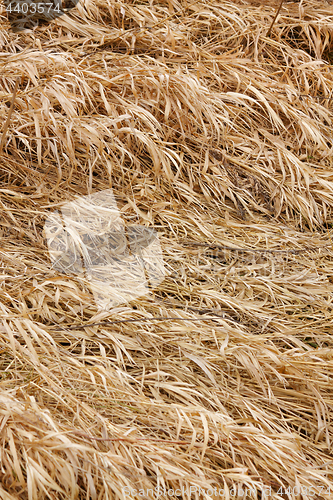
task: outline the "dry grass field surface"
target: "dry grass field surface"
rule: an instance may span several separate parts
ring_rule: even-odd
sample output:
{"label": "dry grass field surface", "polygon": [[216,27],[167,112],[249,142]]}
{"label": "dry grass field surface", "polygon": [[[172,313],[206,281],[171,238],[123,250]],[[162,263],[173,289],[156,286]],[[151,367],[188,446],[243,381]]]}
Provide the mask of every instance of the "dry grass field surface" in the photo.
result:
{"label": "dry grass field surface", "polygon": [[[285,1],[268,37],[268,31],[280,2],[229,0],[82,0],[66,15],[27,31],[13,32],[3,3],[0,9],[0,268],[0,500],[149,499],[307,500],[332,498],[333,484],[333,310],[333,133],[333,3],[322,0]],[[125,225],[152,227],[159,235],[166,272],[165,280],[146,295],[106,311],[98,310],[86,277],[61,273],[51,263],[44,227],[48,215],[73,199],[112,188]]]}

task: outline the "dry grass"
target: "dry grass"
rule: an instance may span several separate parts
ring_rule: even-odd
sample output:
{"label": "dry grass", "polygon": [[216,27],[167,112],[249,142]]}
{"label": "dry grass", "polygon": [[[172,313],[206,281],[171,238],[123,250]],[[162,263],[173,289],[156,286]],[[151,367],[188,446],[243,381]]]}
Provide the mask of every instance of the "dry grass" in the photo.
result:
{"label": "dry grass", "polygon": [[[330,233],[333,221],[332,84],[333,5],[324,1],[284,2],[269,37],[265,36],[280,2],[210,1],[147,1],[82,0],[71,13],[31,32],[13,33],[2,10],[0,38],[0,109],[2,142],[0,190],[1,220],[0,260],[1,438],[0,499],[125,499],[125,491],[137,489],[126,498],[156,498],[149,489],[182,489],[181,499],[208,499],[211,486],[225,489],[218,498],[329,499],[333,488],[332,459],[333,374],[332,333],[333,254]],[[112,187],[126,224],[153,226],[159,233],[168,275],[153,293],[108,312],[98,312],[86,280],[59,274],[50,264],[42,227],[49,213],[77,195],[97,192]],[[173,321],[150,321],[150,318],[173,317]],[[245,494],[231,488],[253,488]],[[16,100],[12,95],[18,78]],[[163,490],[159,498],[169,498]]]}

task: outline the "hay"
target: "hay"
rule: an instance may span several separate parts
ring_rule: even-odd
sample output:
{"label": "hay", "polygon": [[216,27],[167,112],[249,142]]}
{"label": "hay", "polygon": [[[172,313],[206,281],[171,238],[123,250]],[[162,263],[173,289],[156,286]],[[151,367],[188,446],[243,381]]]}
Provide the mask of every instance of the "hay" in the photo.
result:
{"label": "hay", "polygon": [[[0,40],[1,177],[0,182],[1,230],[1,285],[0,498],[5,499],[82,499],[169,498],[176,489],[180,498],[331,499],[332,484],[332,332],[333,252],[331,241],[333,186],[332,143],[332,76],[333,10],[327,1],[284,2],[272,26],[280,1],[265,2],[221,1],[116,2],[112,0],[82,0],[73,11],[48,24],[27,32],[13,33],[2,6]],[[86,279],[62,274],[52,268],[42,227],[50,213],[74,198],[112,188],[125,223],[157,229],[168,275],[151,294],[106,312],[98,311]]]}

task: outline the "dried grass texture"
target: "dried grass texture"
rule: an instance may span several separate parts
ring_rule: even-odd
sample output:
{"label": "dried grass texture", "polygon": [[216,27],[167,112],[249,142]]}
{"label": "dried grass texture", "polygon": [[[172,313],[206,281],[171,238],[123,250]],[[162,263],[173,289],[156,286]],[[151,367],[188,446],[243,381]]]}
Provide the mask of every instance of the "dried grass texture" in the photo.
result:
{"label": "dried grass texture", "polygon": [[[140,492],[162,487],[161,499],[169,496],[163,490],[183,488],[182,498],[208,498],[209,487],[226,490],[220,498],[264,498],[263,489],[272,488],[269,498],[328,499],[333,488],[332,429],[332,332],[333,252],[331,240],[333,185],[332,146],[332,74],[333,6],[324,1],[284,2],[269,38],[267,34],[279,1],[256,5],[240,1],[147,2],[82,1],[70,14],[32,32],[13,34],[2,11],[0,38],[0,134],[4,134],[0,184],[1,226],[1,290],[0,499],[125,499],[124,487],[137,491],[126,498],[144,498]],[[141,224],[158,230],[169,275],[153,294],[107,312],[97,312],[90,289],[84,279],[61,275],[50,264],[42,227],[50,212],[73,198],[112,187],[126,224]],[[233,494],[232,487],[254,488],[255,494]],[[12,114],[6,124],[17,77],[19,81]],[[160,317],[180,318],[167,321],[148,321]],[[190,495],[190,487],[201,487],[200,493]]]}

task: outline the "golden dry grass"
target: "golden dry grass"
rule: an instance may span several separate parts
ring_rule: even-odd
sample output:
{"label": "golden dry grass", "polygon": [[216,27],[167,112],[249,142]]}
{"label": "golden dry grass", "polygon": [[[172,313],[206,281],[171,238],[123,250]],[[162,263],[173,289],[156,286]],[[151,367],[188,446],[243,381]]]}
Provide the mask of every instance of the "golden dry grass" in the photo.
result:
{"label": "golden dry grass", "polygon": [[[180,499],[209,499],[209,488],[223,489],[218,498],[330,499],[333,491],[332,425],[333,407],[332,295],[333,291],[333,252],[330,233],[333,221],[332,82],[333,5],[324,1],[285,2],[269,36],[265,36],[280,2],[213,1],[82,0],[71,13],[30,32],[12,33],[3,8],[0,20],[0,132],[3,139],[0,186],[1,224],[1,286],[0,499],[125,499],[125,491],[132,491],[126,498],[158,498],[150,490],[160,486],[162,499],[171,497],[166,490],[183,488]],[[75,197],[112,187],[126,223],[152,226],[159,232],[168,275],[153,293],[108,312],[98,312],[85,279],[60,274],[51,267],[42,227],[49,213]],[[18,80],[15,102],[12,96]]]}

